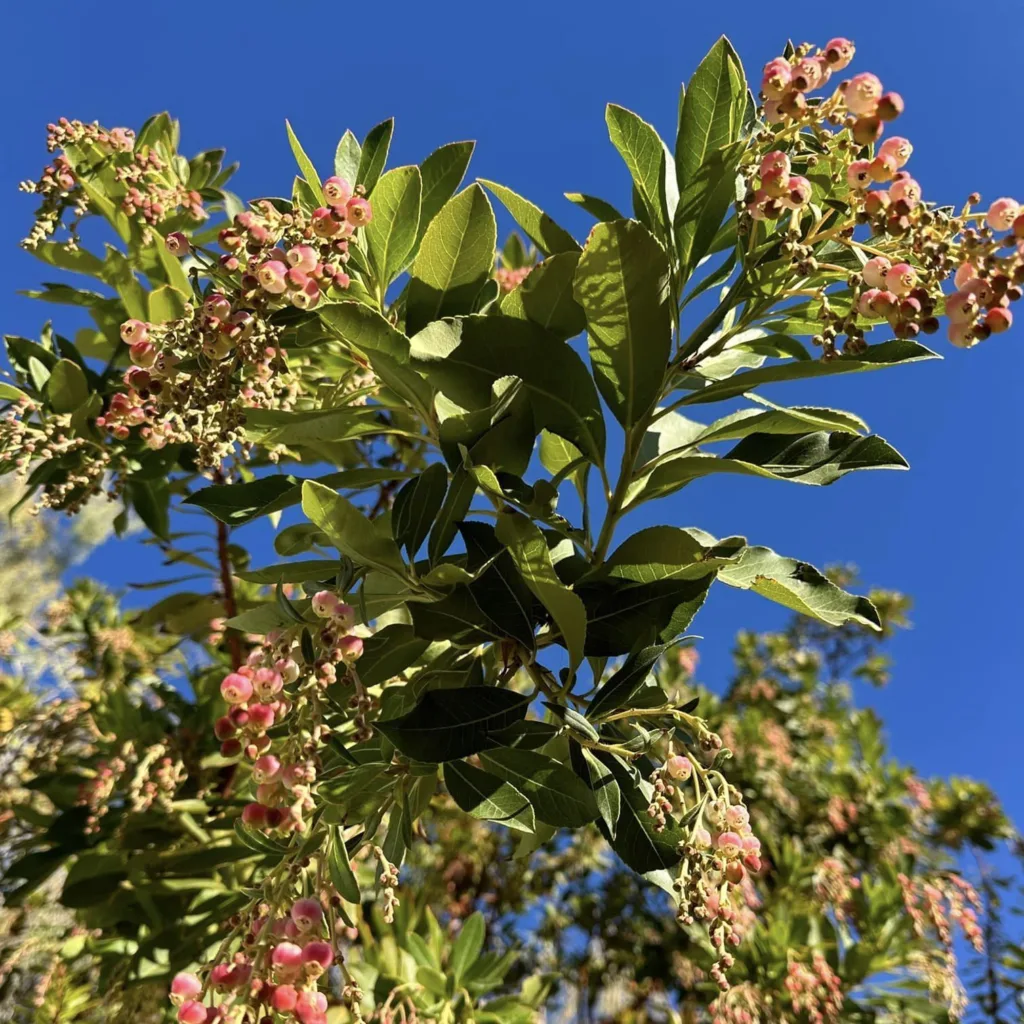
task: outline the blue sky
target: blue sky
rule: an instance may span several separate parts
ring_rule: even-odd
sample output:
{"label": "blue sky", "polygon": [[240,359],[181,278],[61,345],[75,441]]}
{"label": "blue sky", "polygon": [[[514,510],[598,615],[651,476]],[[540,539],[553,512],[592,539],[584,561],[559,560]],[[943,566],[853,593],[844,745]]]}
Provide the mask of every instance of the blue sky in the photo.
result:
{"label": "blue sky", "polygon": [[[15,189],[45,163],[45,123],[62,115],[137,127],[149,114],[166,108],[182,121],[184,152],[222,146],[242,165],[234,186],[243,195],[283,194],[295,171],[283,128],[287,116],[318,166],[329,169],[336,141],[347,126],[360,135],[388,115],[398,119],[391,164],[416,162],[442,142],[470,138],[479,142],[470,174],[499,180],[535,201],[582,238],[589,225],[560,195],[565,191],[593,192],[628,208],[627,176],[604,131],[603,106],[609,99],[635,110],[671,137],[679,87],[720,32],[731,36],[751,76],[791,38],[821,43],[841,33],[857,42],[856,70],[873,70],[907,102],[898,130],[916,145],[911,167],[929,199],[960,203],[969,192],[1023,197],[1024,136],[1014,130],[1024,91],[1015,61],[1024,37],[1018,2],[986,3],[982,25],[966,25],[964,4],[906,0],[888,14],[883,7],[831,4],[520,3],[508,6],[461,3],[351,7],[216,3],[197,8],[140,3],[55,0],[48,4],[17,4],[5,13],[0,59],[8,86],[0,164],[0,270],[3,332],[36,335],[48,310],[13,293],[55,275],[15,246],[30,225],[33,203]],[[826,489],[719,476],[668,501],[656,520],[702,527],[720,536],[735,533],[818,564],[855,562],[867,583],[904,590],[915,596],[914,628],[892,643],[896,670],[889,690],[860,695],[885,716],[896,753],[927,773],[974,775],[993,784],[1019,822],[1024,821],[1022,669],[1013,631],[1020,628],[1024,555],[1014,532],[1024,513],[1018,386],[1022,326],[965,354],[937,340],[944,362],[767,391],[777,401],[831,405],[856,411],[909,458],[911,473],[857,473]],[[754,596],[718,589],[693,626],[703,636],[701,677],[713,687],[728,676],[730,643],[737,628],[773,628],[785,616]],[[104,549],[87,568],[113,584],[145,576],[154,559],[132,546]]]}

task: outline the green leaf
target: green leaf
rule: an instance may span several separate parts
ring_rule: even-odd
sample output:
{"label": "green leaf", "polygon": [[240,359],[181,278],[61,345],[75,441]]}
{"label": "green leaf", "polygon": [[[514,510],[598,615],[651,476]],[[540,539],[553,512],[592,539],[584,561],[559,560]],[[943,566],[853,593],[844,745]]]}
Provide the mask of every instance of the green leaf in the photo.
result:
{"label": "green leaf", "polygon": [[292,562],[281,563],[254,570],[237,570],[233,573],[238,578],[248,582],[263,584],[299,583],[313,580],[326,580],[337,575],[340,567],[340,560],[311,559]]}
{"label": "green leaf", "polygon": [[169,532],[169,492],[165,481],[149,481],[138,479],[131,479],[128,485],[128,491],[133,507],[146,527],[158,538],[167,540]]}
{"label": "green leaf", "polygon": [[331,847],[328,859],[328,866],[332,882],[339,895],[348,902],[358,906],[362,900],[358,883],[352,868],[347,851],[338,826],[332,824],[329,828],[331,840]]}
{"label": "green leaf", "polygon": [[477,488],[475,480],[465,469],[459,467],[454,472],[444,501],[432,527],[428,543],[428,557],[431,563],[436,563],[449,547],[458,529],[458,523],[464,519],[468,512]]}
{"label": "green leaf", "polygon": [[583,659],[587,632],[587,612],[580,598],[562,583],[555,571],[547,541],[538,527],[525,516],[513,511],[505,510],[499,515],[495,531],[498,540],[506,546],[527,586],[550,614],[568,651],[571,671],[575,669]]}
{"label": "green leaf", "polygon": [[358,184],[363,186],[367,195],[373,193],[386,164],[394,127],[394,118],[389,118],[372,128],[363,140],[359,164],[353,185]]}
{"label": "green leaf", "polygon": [[490,276],[493,264],[497,230],[493,212],[485,193],[479,185],[473,184],[447,202],[428,226],[412,268],[407,300],[406,321],[408,334],[415,333],[432,321],[442,317],[471,312],[478,293]]}
{"label": "green leaf", "polygon": [[452,949],[448,967],[456,989],[460,986],[467,970],[477,959],[482,951],[485,935],[485,920],[482,912],[476,911],[464,921]]}
{"label": "green leaf", "polygon": [[419,167],[414,166],[394,168],[381,176],[373,195],[373,218],[364,230],[364,234],[370,265],[383,288],[390,284],[405,268],[414,246],[419,226],[421,183]]}
{"label": "green leaf", "polygon": [[587,718],[595,720],[614,711],[630,706],[631,699],[645,684],[648,677],[661,657],[672,644],[659,644],[650,646],[630,654],[625,663],[605,681],[599,687],[586,711]]}
{"label": "green leaf", "polygon": [[245,431],[247,438],[264,445],[315,445],[325,442],[338,442],[383,432],[375,410],[365,406],[348,405],[334,408],[293,410],[272,408],[250,409],[246,415]]}
{"label": "green leaf", "polygon": [[412,626],[400,623],[391,623],[364,640],[363,652],[358,665],[360,679],[365,686],[383,685],[413,665],[427,649],[430,642],[417,637]]}
{"label": "green leaf", "polygon": [[494,775],[463,761],[449,761],[443,767],[444,780],[450,794],[457,805],[465,812],[478,819],[496,821],[514,830],[533,834],[536,822],[534,812],[529,800],[515,787]]}
{"label": "green leaf", "polygon": [[881,621],[873,604],[866,598],[848,593],[834,584],[811,564],[779,555],[766,547],[747,547],[736,562],[718,569],[718,579],[730,586],[753,591],[792,610],[836,627],[853,621],[874,629],[881,629]]}
{"label": "green leaf", "polygon": [[6,382],[0,381],[0,399],[18,401],[28,397],[26,393],[20,389]]}
{"label": "green leaf", "polygon": [[559,253],[580,252],[580,246],[568,231],[559,226],[554,220],[532,203],[506,187],[485,179],[479,179],[480,183],[493,193],[506,208],[525,233],[541,252],[549,256]]}
{"label": "green leaf", "polygon": [[318,174],[312,162],[303,149],[288,120],[286,120],[286,128],[289,144],[303,178],[317,194],[318,199],[322,191],[322,184]]}
{"label": "green leaf", "polygon": [[738,150],[724,150],[740,138],[747,99],[747,90],[741,63],[729,41],[722,36],[711,49],[692,76],[683,98],[675,156],[679,201],[675,216],[676,242],[684,280],[708,250],[735,196],[734,173]]}
{"label": "green leaf", "polygon": [[[302,480],[289,475],[271,475],[245,483],[214,485],[199,490],[185,498],[183,503],[198,506],[220,521],[237,527],[258,518],[300,503],[302,499]],[[318,482],[330,487],[359,490],[413,476],[412,471],[368,468],[341,471],[318,478]]]}
{"label": "green leaf", "polygon": [[421,213],[416,243],[417,248],[425,233],[428,225],[454,193],[461,183],[469,164],[475,145],[471,140],[444,144],[428,156],[421,164],[422,190]]}
{"label": "green leaf", "polygon": [[626,506],[633,507],[641,502],[670,494],[696,479],[710,474],[731,473],[786,480],[809,485],[829,485],[849,472],[868,469],[907,469],[907,463],[897,451],[877,435],[862,436],[841,431],[819,431],[798,436],[763,434],[751,434],[724,456],[719,457],[705,453],[670,455],[648,473],[634,481],[627,493]]}
{"label": "green leaf", "polygon": [[367,353],[382,352],[400,362],[407,362],[409,355],[409,339],[377,311],[362,303],[353,301],[343,301],[338,303],[322,304],[317,309],[317,314],[328,329],[346,342]]}
{"label": "green leaf", "polygon": [[500,316],[471,316],[455,321],[437,322],[411,339],[412,357],[432,385],[464,409],[480,409],[492,403],[492,385],[498,378],[512,376],[520,378],[528,392],[536,425],[568,439],[596,464],[602,461],[605,441],[604,424],[595,384],[575,351],[531,322]]}
{"label": "green leaf", "polygon": [[665,251],[648,230],[634,220],[598,224],[591,233],[575,276],[575,298],[585,311],[589,335],[589,348],[598,387],[617,419],[627,431],[642,418],[661,396],[671,348],[671,311],[669,307],[668,264]]}
{"label": "green leaf", "polygon": [[738,396],[766,384],[871,370],[939,358],[936,353],[913,341],[896,339],[876,345],[872,345],[858,355],[842,355],[830,361],[801,360],[750,370],[710,384],[686,398],[682,404],[693,404],[721,401]]}
{"label": "green leaf", "polygon": [[502,315],[531,320],[558,337],[569,339],[576,336],[586,328],[586,318],[573,293],[574,280],[579,257],[577,252],[555,254],[535,266],[521,283],[501,300],[500,308]]}
{"label": "green leaf", "polygon": [[104,277],[104,262],[85,248],[68,249],[64,243],[52,242],[43,242],[30,251],[45,262],[62,269],[85,274],[95,277]]}
{"label": "green leaf", "polygon": [[336,176],[340,177],[352,185],[356,185],[361,156],[361,147],[355,136],[350,130],[346,130],[337,146],[334,161],[334,171]]}
{"label": "green leaf", "polygon": [[[606,108],[606,120],[611,140],[627,165],[635,185],[655,222],[661,225],[663,236],[667,238],[667,230],[672,221],[674,209],[670,209],[666,192],[668,155],[664,144],[654,128],[634,113],[618,105],[609,103]],[[675,191],[674,166],[671,190]]]}
{"label": "green leaf", "polygon": [[51,372],[45,388],[50,406],[57,413],[71,413],[89,397],[89,386],[83,370],[74,362],[68,359],[61,359],[56,363]]}
{"label": "green leaf", "polygon": [[585,747],[580,748],[586,767],[590,786],[594,793],[599,813],[599,818],[608,837],[613,840],[617,833],[622,801],[619,786],[610,769]]}
{"label": "green leaf", "polygon": [[564,193],[565,197],[571,202],[580,207],[600,221],[611,221],[625,219],[621,213],[611,204],[600,198],[580,193]]}
{"label": "green leaf", "polygon": [[648,584],[634,584],[621,581],[585,582],[576,584],[576,592],[586,604],[588,616],[588,629],[585,655],[597,657],[612,657],[629,653],[639,647],[672,640],[684,632],[703,603],[714,577],[710,575],[696,579],[668,579]]}
{"label": "green leaf", "polygon": [[594,795],[584,782],[569,768],[550,757],[531,750],[504,747],[481,752],[480,758],[485,767],[512,784],[526,796],[533,806],[537,820],[556,827],[579,828],[597,818],[598,808]]}
{"label": "green leaf", "polygon": [[860,417],[843,411],[811,407],[797,407],[789,408],[773,407],[768,409],[746,408],[717,420],[697,435],[691,443],[695,445],[725,440],[741,439],[755,433],[774,434],[804,434],[812,430],[837,430],[858,433],[867,431],[867,425]]}
{"label": "green leaf", "polygon": [[624,765],[614,757],[600,755],[601,759],[612,772],[621,793],[621,809],[615,834],[611,839],[611,846],[627,866],[640,873],[668,869],[677,864],[683,856],[680,847],[686,836],[671,819],[662,832],[655,831],[655,823],[647,812],[654,791],[650,783],[635,779]]}
{"label": "green leaf", "polygon": [[436,462],[429,466],[419,475],[405,484],[396,495],[393,507],[392,526],[396,542],[405,548],[410,558],[414,557],[420,546],[427,537],[432,525],[441,509],[447,489],[448,475],[443,463]]}
{"label": "green leaf", "polygon": [[432,763],[449,761],[475,754],[493,744],[492,735],[522,720],[529,704],[529,697],[501,688],[485,686],[468,686],[449,690],[429,690],[422,696],[414,709],[401,717],[373,722],[374,727],[390,740],[400,752],[413,759]]}
{"label": "green leaf", "polygon": [[180,319],[185,315],[186,304],[188,300],[187,296],[177,289],[169,285],[163,285],[150,291],[148,298],[148,318],[150,322],[158,324]]}
{"label": "green leaf", "polygon": [[404,580],[406,576],[406,567],[394,538],[384,534],[352,504],[328,487],[314,481],[305,481],[302,490],[302,508],[307,518],[322,530],[337,549],[360,565],[369,566]]}
{"label": "green leaf", "polygon": [[696,579],[715,572],[719,566],[735,560],[746,544],[744,537],[730,537],[719,541],[703,531],[693,528],[681,528],[665,525],[646,528],[633,535],[621,544],[605,562],[602,570],[607,576],[639,583],[649,583],[667,579]]}

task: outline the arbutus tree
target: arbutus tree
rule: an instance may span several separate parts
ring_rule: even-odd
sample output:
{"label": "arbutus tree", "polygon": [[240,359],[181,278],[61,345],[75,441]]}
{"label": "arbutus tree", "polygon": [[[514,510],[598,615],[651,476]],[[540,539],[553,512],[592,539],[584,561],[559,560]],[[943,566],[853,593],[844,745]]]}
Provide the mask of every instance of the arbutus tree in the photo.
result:
{"label": "arbutus tree", "polygon": [[[728,994],[745,932],[750,893],[771,871],[729,756],[745,720],[717,721],[669,682],[663,666],[693,641],[684,635],[715,582],[755,592],[833,630],[882,629],[878,607],[808,564],[739,538],[663,524],[623,535],[629,512],[718,472],[825,486],[854,470],[906,468],[904,458],[855,414],[817,406],[779,406],[760,392],[772,383],[893,367],[935,358],[916,338],[945,327],[951,343],[965,348],[1007,328],[1024,279],[1024,218],[1011,198],[957,209],[928,203],[908,171],[910,141],[882,133],[903,106],[870,72],[841,79],[854,54],[847,39],[789,51],[766,66],[756,100],[732,46],[720,39],[682,90],[674,149],[635,113],[610,104],[607,129],[633,180],[633,217],[590,195],[566,194],[597,220],[584,245],[510,187],[483,180],[461,189],[473,144],[449,143],[415,166],[386,169],[393,123],[342,140],[325,181],[287,127],[299,171],[289,196],[242,203],[228,191],[222,151],[180,156],[177,123],[159,114],[138,133],[63,120],[49,128],[53,163],[26,189],[42,198],[26,247],[57,269],[94,278],[94,289],[47,282],[35,297],[83,308],[91,321],[73,337],[9,338],[0,454],[37,508],[75,512],[104,494],[123,504],[118,530],[135,514],[170,563],[215,580],[214,590],[175,590],[137,617],[132,628],[193,640],[209,655],[190,675],[194,699],[168,688],[106,690],[84,711],[76,744],[122,743],[119,752],[76,780],[38,772],[53,814],[28,820],[10,899],[23,901],[64,868],[63,904],[85,912],[108,977],[169,980],[170,1008],[180,1022],[341,1019],[534,1020],[553,985],[542,973],[507,991],[510,958],[485,949],[485,915],[468,914],[453,940],[400,877],[446,798],[469,829],[489,821],[517,836],[521,856],[598,833],[707,960],[699,969],[716,1019],[841,1019],[837,930],[797,931],[786,1006]],[[905,871],[904,908],[942,908],[974,936],[960,883],[919,882]],[[281,562],[253,569],[240,527],[289,515],[273,542]],[[493,195],[522,229],[498,255]],[[208,516],[209,551],[176,526],[184,510]],[[840,891],[852,866],[836,857],[819,888]],[[691,407],[720,404],[730,411],[693,420]],[[370,924],[403,936],[374,946]],[[783,827],[773,862],[786,868]]]}

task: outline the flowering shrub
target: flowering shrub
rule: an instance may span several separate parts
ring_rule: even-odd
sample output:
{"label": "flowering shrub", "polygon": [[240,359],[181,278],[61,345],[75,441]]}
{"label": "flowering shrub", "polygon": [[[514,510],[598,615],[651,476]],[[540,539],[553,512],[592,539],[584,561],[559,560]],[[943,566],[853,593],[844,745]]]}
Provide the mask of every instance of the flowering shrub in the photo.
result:
{"label": "flowering shrub", "polygon": [[[484,180],[459,191],[473,145],[449,143],[417,165],[386,169],[393,124],[378,125],[361,144],[347,132],[325,181],[287,128],[300,173],[289,199],[236,200],[218,152],[180,157],[177,126],[164,114],[133,132],[64,121],[50,128],[51,164],[31,190],[43,200],[26,247],[57,268],[95,278],[103,292],[50,283],[36,297],[83,306],[94,322],[74,337],[9,338],[0,455],[41,507],[77,511],[103,492],[139,517],[166,555],[215,576],[214,595],[177,590],[139,616],[137,627],[191,638],[209,651],[192,680],[196,701],[107,699],[99,736],[132,737],[93,762],[71,793],[54,789],[55,834],[13,869],[22,899],[70,860],[63,902],[92,907],[121,977],[163,978],[180,1024],[339,1019],[532,1020],[551,986],[532,977],[496,999],[512,961],[484,950],[484,915],[464,915],[454,942],[400,881],[438,801],[449,798],[467,823],[491,821],[520,836],[526,853],[593,825],[625,866],[670,897],[675,925],[709,951],[699,970],[716,992],[708,1012],[718,1020],[754,1020],[764,997],[750,980],[731,994],[729,976],[757,922],[764,835],[729,764],[746,756],[737,723],[711,721],[702,700],[678,695],[658,665],[694,654],[686,631],[715,581],[758,593],[831,628],[881,629],[879,609],[804,562],[696,528],[657,526],[617,537],[628,512],[717,472],[826,485],[855,470],[906,468],[901,455],[854,414],[816,406],[782,407],[756,393],[765,384],[904,365],[935,357],[915,339],[947,322],[950,341],[966,348],[1008,327],[1024,274],[1024,232],[1014,200],[954,212],[926,201],[906,168],[912,144],[883,132],[903,103],[866,72],[827,88],[854,56],[847,39],[788,52],[765,67],[759,104],[730,45],[719,40],[684,89],[674,151],[636,114],[610,104],[607,129],[633,180],[633,218],[590,196],[568,195],[598,220],[584,244],[512,189]],[[975,939],[971,892],[958,880],[903,873],[902,903],[922,942],[934,929],[948,979],[951,919]],[[839,1020],[844,982],[825,952],[804,936],[785,967],[788,1006],[811,1021]],[[865,886],[832,854],[813,866],[813,899],[851,920]],[[787,805],[789,738],[783,723],[768,720],[758,753]],[[207,512],[217,563],[178,544],[170,514]],[[268,516],[281,562],[255,569],[235,530]],[[840,835],[863,827],[861,803],[837,791],[824,804],[827,826]],[[379,935],[394,929],[393,957],[356,954],[374,912]],[[497,255],[492,194],[523,230]],[[679,410],[742,398],[746,404],[708,423]],[[213,871],[182,909],[189,871]],[[317,478],[282,473],[283,465],[330,468]],[[91,229],[107,243],[102,258],[84,243]]]}

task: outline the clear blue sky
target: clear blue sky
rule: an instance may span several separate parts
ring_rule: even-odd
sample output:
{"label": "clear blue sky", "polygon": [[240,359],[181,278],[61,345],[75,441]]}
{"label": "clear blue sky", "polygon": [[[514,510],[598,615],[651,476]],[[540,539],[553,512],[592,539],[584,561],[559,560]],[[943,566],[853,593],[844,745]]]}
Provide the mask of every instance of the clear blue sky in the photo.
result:
{"label": "clear blue sky", "polygon": [[[730,35],[752,75],[791,38],[820,43],[844,33],[858,44],[856,70],[872,70],[907,100],[899,128],[916,146],[911,168],[930,199],[958,203],[975,188],[988,200],[1007,194],[1024,199],[1024,137],[1017,128],[1024,89],[1016,64],[1024,37],[1019,1],[992,0],[972,25],[969,8],[942,0],[905,0],[893,10],[875,5],[784,3],[466,3],[351,5],[214,2],[195,7],[115,0],[54,0],[47,4],[13,4],[4,14],[0,59],[7,85],[0,164],[2,331],[34,335],[49,311],[13,293],[54,274],[15,247],[30,223],[33,202],[15,191],[18,180],[35,176],[45,160],[45,123],[61,115],[134,127],[163,108],[182,120],[184,151],[223,146],[243,165],[234,185],[242,195],[283,194],[295,172],[282,125],[288,116],[315,162],[328,169],[336,141],[347,126],[359,135],[390,114],[398,119],[392,163],[417,162],[439,143],[468,138],[479,140],[471,174],[500,180],[534,200],[582,237],[588,226],[561,197],[563,190],[596,193],[628,208],[627,178],[605,135],[602,106],[609,99],[634,109],[671,137],[679,86],[720,32]],[[1024,513],[1019,384],[1024,325],[966,354],[939,343],[945,362],[767,392],[774,399],[853,408],[909,458],[911,473],[857,473],[826,489],[720,477],[689,488],[660,512],[661,519],[723,535],[737,533],[817,564],[855,561],[867,582],[910,592],[915,598],[914,627],[891,646],[898,665],[888,691],[862,694],[888,721],[895,751],[925,773],[967,773],[993,783],[1019,822],[1024,821],[1024,706],[1020,647],[1024,555],[1017,535]],[[738,627],[772,628],[784,618],[773,605],[719,589],[694,624],[703,636],[701,677],[713,686],[727,677],[731,638]],[[132,545],[91,559],[89,569],[114,584],[145,576],[150,558]]]}

